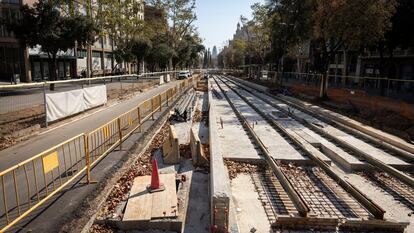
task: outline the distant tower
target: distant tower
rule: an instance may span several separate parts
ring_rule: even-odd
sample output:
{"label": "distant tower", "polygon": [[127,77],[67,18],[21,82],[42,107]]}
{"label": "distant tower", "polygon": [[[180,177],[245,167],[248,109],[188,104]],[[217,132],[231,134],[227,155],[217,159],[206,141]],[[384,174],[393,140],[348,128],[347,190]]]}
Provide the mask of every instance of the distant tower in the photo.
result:
{"label": "distant tower", "polygon": [[217,48],[218,47],[214,46],[212,52],[212,57],[213,59],[217,58],[218,54]]}

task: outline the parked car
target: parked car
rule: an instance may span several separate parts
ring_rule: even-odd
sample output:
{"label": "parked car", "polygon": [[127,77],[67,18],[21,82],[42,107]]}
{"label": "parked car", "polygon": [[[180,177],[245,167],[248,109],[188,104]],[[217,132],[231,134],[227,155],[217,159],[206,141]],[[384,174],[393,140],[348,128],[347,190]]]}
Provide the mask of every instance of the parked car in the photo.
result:
{"label": "parked car", "polygon": [[179,80],[186,79],[190,77],[191,76],[189,72],[190,71],[181,71],[180,73],[179,71],[178,78]]}

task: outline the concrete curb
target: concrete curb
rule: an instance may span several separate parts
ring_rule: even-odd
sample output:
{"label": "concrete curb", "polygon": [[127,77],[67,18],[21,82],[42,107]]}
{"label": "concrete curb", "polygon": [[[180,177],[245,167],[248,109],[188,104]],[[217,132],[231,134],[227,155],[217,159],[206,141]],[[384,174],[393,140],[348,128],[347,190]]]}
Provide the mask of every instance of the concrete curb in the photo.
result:
{"label": "concrete curb", "polygon": [[[209,121],[209,141],[210,163],[210,174],[211,216],[211,224],[212,230],[217,229],[213,232],[229,232],[229,222],[231,194],[230,183],[228,172],[224,164],[217,131],[216,115],[214,106],[212,104],[212,94],[210,89],[210,85],[208,85]],[[232,229],[233,232],[238,229]]]}

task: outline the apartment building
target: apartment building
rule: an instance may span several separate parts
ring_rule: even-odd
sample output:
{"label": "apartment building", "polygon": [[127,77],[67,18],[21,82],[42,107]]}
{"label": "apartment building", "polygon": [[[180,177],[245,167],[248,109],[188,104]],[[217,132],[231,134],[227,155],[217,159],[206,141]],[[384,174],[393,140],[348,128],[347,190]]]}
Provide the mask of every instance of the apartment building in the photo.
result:
{"label": "apartment building", "polygon": [[[5,25],[0,25],[0,81],[9,82],[17,78],[21,81],[25,82],[49,80],[50,68],[48,56],[42,52],[40,46],[33,48],[26,48],[22,47],[14,36],[12,32],[8,31]],[[133,72],[136,68],[122,64],[118,64],[115,60],[113,53],[116,45],[112,39],[106,35],[97,39],[95,43],[91,46],[91,75],[95,76]],[[74,48],[67,51],[59,51],[57,59],[58,79],[68,79],[82,77],[86,73],[87,67],[87,48]],[[24,4],[32,5],[37,0],[0,0],[0,16],[9,21],[14,21],[18,20],[20,13],[20,7]],[[86,14],[87,10],[84,0],[74,1],[76,11]],[[139,18],[144,20],[144,0],[137,0],[140,6],[137,13]],[[97,4],[95,0],[91,4]]]}
{"label": "apartment building", "polygon": [[[21,47],[18,41],[14,37],[13,33],[8,30],[4,24],[0,24],[0,82],[9,82],[15,78],[25,81],[30,81],[31,79],[28,59],[29,55],[28,49]],[[9,22],[17,20],[20,14],[19,11],[20,8],[23,3],[22,0],[0,0],[0,17]]]}

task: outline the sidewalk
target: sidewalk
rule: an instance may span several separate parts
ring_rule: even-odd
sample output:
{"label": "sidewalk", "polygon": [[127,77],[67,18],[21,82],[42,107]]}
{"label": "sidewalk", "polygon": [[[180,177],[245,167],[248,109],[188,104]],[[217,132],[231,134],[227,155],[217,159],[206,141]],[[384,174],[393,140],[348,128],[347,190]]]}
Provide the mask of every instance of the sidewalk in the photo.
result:
{"label": "sidewalk", "polygon": [[108,108],[104,110],[72,123],[61,127],[18,144],[4,150],[0,151],[0,171],[4,170],[37,154],[47,149],[81,133],[92,131],[105,123],[135,107],[140,103],[149,98],[160,93],[177,84],[178,83],[174,81],[136,95],[132,98],[124,102]]}

